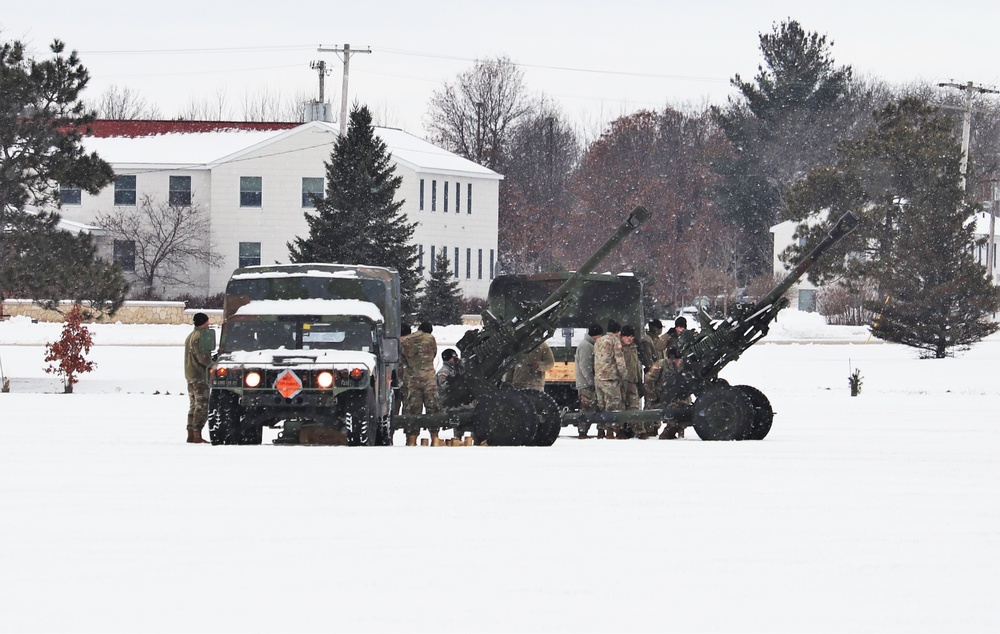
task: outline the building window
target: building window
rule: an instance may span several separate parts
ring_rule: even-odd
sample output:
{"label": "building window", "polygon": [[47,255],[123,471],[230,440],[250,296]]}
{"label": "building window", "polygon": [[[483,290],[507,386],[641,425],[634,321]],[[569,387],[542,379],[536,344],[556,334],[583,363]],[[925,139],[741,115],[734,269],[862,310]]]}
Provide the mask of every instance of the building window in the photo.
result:
{"label": "building window", "polygon": [[444,189],[443,190],[443,210],[446,214],[449,210],[449,184],[446,180],[443,184]]}
{"label": "building window", "polygon": [[466,248],[466,279],[471,279],[471,248]]}
{"label": "building window", "polygon": [[422,211],[424,210],[425,206],[424,202],[425,198],[424,194],[425,190],[425,183],[424,179],[420,179],[419,188],[419,210]]}
{"label": "building window", "polygon": [[455,259],[454,260],[454,277],[459,279],[460,258],[459,260],[460,255],[460,251],[458,247],[455,247],[454,252]]}
{"label": "building window", "polygon": [[494,279],[494,249],[490,249],[489,264],[489,279]]}
{"label": "building window", "polygon": [[82,192],[80,187],[75,185],[60,185],[60,203],[63,205],[80,205],[82,198]]}
{"label": "building window", "polygon": [[135,242],[132,240],[114,240],[113,245],[113,261],[118,264],[123,271],[135,271]]}
{"label": "building window", "polygon": [[136,175],[121,175],[115,177],[114,188],[114,204],[121,206],[136,206]]}
{"label": "building window", "polygon": [[317,200],[322,200],[324,192],[324,178],[302,177],[302,208],[315,208]]}
{"label": "building window", "polygon": [[423,245],[419,245],[418,252],[418,270],[420,275],[423,275],[424,269],[424,249]]}
{"label": "building window", "polygon": [[169,204],[173,206],[184,207],[190,206],[192,201],[191,184],[191,176],[169,176]]}
{"label": "building window", "polygon": [[239,242],[239,268],[243,267],[260,265],[261,259],[261,242]]}
{"label": "building window", "polygon": [[[432,212],[436,211],[436,195],[437,193],[436,180],[432,180],[431,195],[431,210]],[[433,255],[432,260],[433,262]]]}
{"label": "building window", "polygon": [[240,207],[262,207],[262,177],[240,177]]}
{"label": "building window", "polygon": [[472,214],[472,185],[470,182],[467,186],[467,196],[466,200],[467,210],[467,214]]}
{"label": "building window", "polygon": [[478,279],[483,279],[483,250],[478,248]]}
{"label": "building window", "polygon": [[455,206],[456,214],[461,213],[461,196],[460,183],[456,182],[455,185]]}
{"label": "building window", "polygon": [[430,251],[430,273],[433,274],[435,270],[435,247],[433,244]]}

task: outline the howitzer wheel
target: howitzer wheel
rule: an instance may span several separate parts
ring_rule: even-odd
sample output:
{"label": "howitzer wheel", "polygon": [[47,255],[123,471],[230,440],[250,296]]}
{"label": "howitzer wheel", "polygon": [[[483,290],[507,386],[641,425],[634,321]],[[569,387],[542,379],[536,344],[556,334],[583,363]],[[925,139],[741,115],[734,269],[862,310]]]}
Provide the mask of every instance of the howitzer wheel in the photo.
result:
{"label": "howitzer wheel", "polygon": [[696,432],[702,440],[743,440],[751,428],[754,418],[755,409],[749,396],[740,388],[719,384],[711,387],[698,396],[692,410],[692,421]]}
{"label": "howitzer wheel", "polygon": [[735,386],[742,391],[749,397],[754,410],[753,420],[750,428],[746,435],[746,439],[751,440],[761,440],[765,438],[770,431],[773,419],[773,411],[770,403],[767,397],[759,390],[753,386],[745,385]]}
{"label": "howitzer wheel", "polygon": [[538,426],[538,419],[533,401],[522,392],[511,389],[503,389],[485,395],[478,400],[475,409],[475,420],[474,435],[478,443],[485,441],[490,446],[522,446],[531,443],[535,437]]}
{"label": "howitzer wheel", "polygon": [[531,401],[538,420],[537,430],[533,439],[529,444],[533,446],[552,446],[560,434],[562,426],[559,407],[555,400],[547,393],[535,390],[522,390],[523,394]]}

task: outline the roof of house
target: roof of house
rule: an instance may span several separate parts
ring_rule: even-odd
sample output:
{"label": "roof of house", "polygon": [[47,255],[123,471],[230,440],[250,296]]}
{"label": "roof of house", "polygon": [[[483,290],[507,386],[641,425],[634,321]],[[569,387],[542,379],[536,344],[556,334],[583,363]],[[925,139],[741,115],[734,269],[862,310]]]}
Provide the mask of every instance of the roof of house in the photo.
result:
{"label": "roof of house", "polygon": [[[121,121],[99,120],[91,124],[90,131],[82,138],[87,151],[93,151],[116,167],[149,168],[162,167],[204,169],[232,160],[294,134],[309,131],[323,134],[331,149],[339,133],[339,125],[327,122],[289,123],[178,121]],[[501,179],[496,172],[398,129],[376,127],[375,132],[385,143],[394,160],[418,172],[430,172]]]}

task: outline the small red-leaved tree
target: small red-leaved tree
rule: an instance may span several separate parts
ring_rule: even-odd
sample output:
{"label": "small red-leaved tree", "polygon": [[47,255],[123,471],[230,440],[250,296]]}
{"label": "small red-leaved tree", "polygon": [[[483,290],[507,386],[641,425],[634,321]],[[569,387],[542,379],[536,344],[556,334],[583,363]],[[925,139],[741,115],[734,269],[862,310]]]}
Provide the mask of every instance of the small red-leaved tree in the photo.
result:
{"label": "small red-leaved tree", "polygon": [[87,327],[82,325],[83,315],[80,307],[77,303],[67,315],[60,339],[46,345],[46,352],[45,361],[57,363],[44,369],[48,373],[60,374],[63,378],[65,393],[72,393],[74,384],[79,380],[77,375],[91,371],[97,366],[94,362],[86,360],[85,356],[88,354],[93,344],[91,333]]}

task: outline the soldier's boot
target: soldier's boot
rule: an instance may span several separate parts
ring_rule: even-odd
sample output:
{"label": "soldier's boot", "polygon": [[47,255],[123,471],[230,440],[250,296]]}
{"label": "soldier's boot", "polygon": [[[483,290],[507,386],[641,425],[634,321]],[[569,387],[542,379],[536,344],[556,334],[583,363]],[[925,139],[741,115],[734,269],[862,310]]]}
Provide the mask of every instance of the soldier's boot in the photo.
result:
{"label": "soldier's boot", "polygon": [[645,440],[649,438],[649,436],[646,431],[645,424],[639,423],[632,426],[634,437],[640,440]]}
{"label": "soldier's boot", "polygon": [[206,439],[203,439],[201,435],[201,431],[192,428],[188,428],[188,432],[187,443],[207,443]]}
{"label": "soldier's boot", "polygon": [[405,446],[417,446],[417,434],[406,434],[406,439]]}
{"label": "soldier's boot", "polygon": [[604,427],[599,427],[597,431],[597,438],[600,439],[604,439],[607,437],[607,433]]}
{"label": "soldier's boot", "polygon": [[658,438],[661,439],[676,439],[678,436],[678,432],[683,433],[679,426],[675,423],[668,422],[665,426],[662,432]]}

